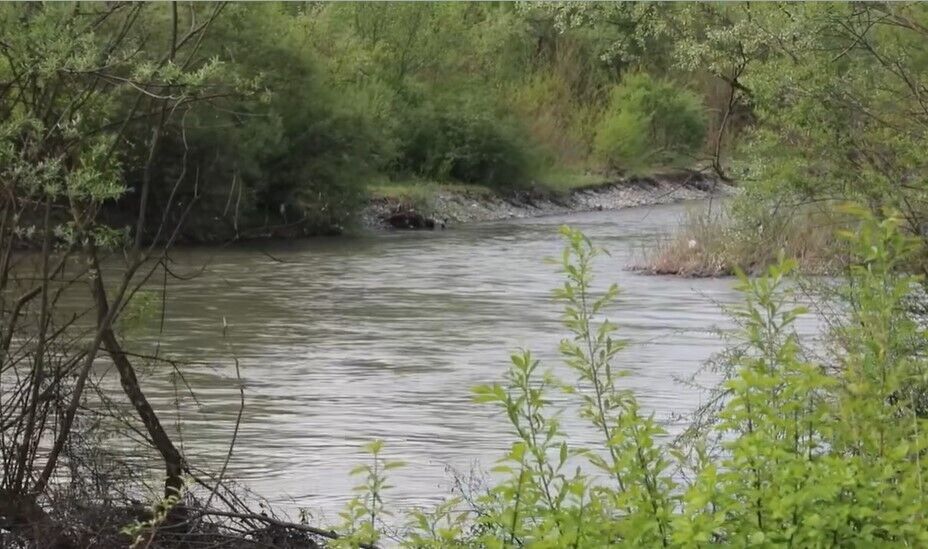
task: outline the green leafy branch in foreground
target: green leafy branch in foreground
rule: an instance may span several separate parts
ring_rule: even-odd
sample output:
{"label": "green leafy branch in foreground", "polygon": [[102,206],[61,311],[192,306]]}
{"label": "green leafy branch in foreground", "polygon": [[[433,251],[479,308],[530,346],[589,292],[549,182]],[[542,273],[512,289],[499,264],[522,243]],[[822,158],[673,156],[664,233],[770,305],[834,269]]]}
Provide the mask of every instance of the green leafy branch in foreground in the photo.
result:
{"label": "green leafy branch in foreground", "polygon": [[347,505],[341,515],[344,521],[342,530],[345,536],[331,543],[337,547],[356,547],[376,544],[382,536],[377,521],[392,514],[384,507],[383,492],[392,486],[387,483],[386,472],[405,465],[401,460],[387,460],[382,457],[383,441],[375,440],[365,445],[364,449],[371,457],[371,463],[355,467],[350,474],[354,476],[363,476],[364,482],[355,488],[358,493]]}
{"label": "green leafy branch in foreground", "polygon": [[122,528],[121,532],[132,540],[129,549],[146,549],[153,544],[159,527],[165,523],[171,513],[183,500],[183,493],[176,493],[156,500],[151,504],[150,517],[146,520],[138,520]]}
{"label": "green leafy branch in foreground", "polygon": [[[495,482],[477,501],[449,500],[433,512],[415,511],[404,547],[708,547],[824,547],[923,546],[928,544],[928,513],[923,488],[926,449],[924,404],[927,384],[924,353],[925,330],[913,319],[910,306],[920,280],[899,269],[916,246],[900,229],[902,221],[891,212],[880,218],[854,209],[859,227],[847,236],[856,260],[848,270],[841,300],[846,313],[828,335],[830,363],[808,361],[794,323],[807,311],[796,303],[791,280],[796,262],[783,258],[760,278],[738,277],[745,300],[739,311],[742,351],[734,355],[721,386],[726,399],[714,418],[681,449],[662,443],[667,435],[653,416],[644,415],[633,392],[620,386],[622,371],[614,362],[626,344],[612,337],[616,325],[597,319],[619,292],[614,285],[599,297],[592,293],[592,262],[600,252],[581,232],[565,228],[566,249],[560,261],[566,282],[554,295],[565,305],[564,323],[572,335],[561,343],[560,350],[574,377],[569,383],[557,379],[526,351],[513,355],[504,383],[476,387],[476,400],[497,406],[509,420],[515,442],[495,468]],[[574,444],[558,418],[567,411],[554,406],[551,393],[563,387],[601,440],[594,448]],[[368,470],[370,494],[380,494],[385,486],[376,467]],[[366,499],[382,514],[379,496]],[[364,540],[377,540],[376,532],[365,530]]]}

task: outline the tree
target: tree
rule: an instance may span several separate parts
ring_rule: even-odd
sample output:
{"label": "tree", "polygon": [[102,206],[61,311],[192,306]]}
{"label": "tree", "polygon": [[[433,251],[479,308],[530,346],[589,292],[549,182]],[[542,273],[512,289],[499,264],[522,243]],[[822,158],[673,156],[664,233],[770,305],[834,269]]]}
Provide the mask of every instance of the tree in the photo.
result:
{"label": "tree", "polygon": [[[165,134],[196,103],[229,93],[231,89],[215,81],[222,65],[197,55],[206,33],[225,5],[197,5],[79,4],[6,4],[0,10],[0,180],[2,187],[0,290],[3,336],[0,352],[0,377],[16,381],[0,393],[0,457],[4,464],[0,495],[0,514],[18,527],[31,531],[39,546],[52,542],[61,530],[49,524],[40,504],[60,470],[61,457],[68,452],[76,420],[88,396],[91,371],[103,352],[115,365],[122,389],[165,467],[164,494],[178,494],[183,484],[185,461],[148,401],[128,354],[113,326],[143,283],[165,264],[167,252],[179,232],[166,222],[173,200],[154,212],[149,200],[156,191],[155,164]],[[129,188],[136,193],[134,222],[124,230],[113,229],[101,216],[107,204],[124,197]],[[67,315],[60,307],[63,293],[87,285],[90,307],[79,315]],[[115,280],[104,280],[103,256],[110,251],[121,251],[122,261]],[[19,248],[32,242],[42,248],[37,262],[18,254]],[[132,131],[146,135],[141,142],[126,142]],[[183,169],[174,184],[175,190],[189,174]],[[89,328],[78,322],[85,315],[94,320]],[[137,170],[127,170],[125,162],[140,161]],[[51,445],[39,452],[45,440]]]}
{"label": "tree", "polygon": [[736,78],[729,78],[740,95],[749,101],[755,121],[737,151],[736,178],[746,186],[749,197],[742,203],[747,216],[755,207],[782,208],[809,201],[853,199],[865,202],[879,215],[887,205],[902,212],[909,232],[924,235],[928,167],[924,158],[928,110],[924,92],[928,66],[923,44],[927,35],[928,11],[922,4],[842,4],[728,6],[719,12],[728,26],[693,36],[681,45],[681,54],[693,65],[721,74],[733,68]]}

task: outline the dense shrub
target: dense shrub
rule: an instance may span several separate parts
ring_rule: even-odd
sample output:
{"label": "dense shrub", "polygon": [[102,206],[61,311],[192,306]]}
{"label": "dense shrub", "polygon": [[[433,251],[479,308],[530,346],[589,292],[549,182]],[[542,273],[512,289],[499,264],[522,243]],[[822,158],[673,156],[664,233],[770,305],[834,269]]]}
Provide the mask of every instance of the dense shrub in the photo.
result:
{"label": "dense shrub", "polygon": [[476,102],[461,101],[448,104],[435,104],[431,102],[407,112],[401,137],[400,169],[425,178],[482,184],[497,188],[518,186],[528,181],[533,170],[531,146],[528,137],[518,123],[498,114],[492,107]]}
{"label": "dense shrub", "polygon": [[[272,4],[249,6],[230,6],[211,28],[211,39],[204,44],[207,55],[223,56],[227,80],[235,85],[235,91],[190,110],[164,139],[160,152],[159,173],[162,179],[153,202],[161,206],[173,192],[173,184],[186,165],[186,185],[173,197],[186,205],[197,195],[197,205],[184,227],[189,238],[211,240],[281,232],[290,235],[331,231],[349,223],[356,210],[364,203],[365,182],[392,162],[396,150],[390,135],[360,96],[363,90],[340,94],[331,85],[331,76],[308,43],[306,20],[289,13],[285,6]],[[135,141],[146,142],[141,132]]]}
{"label": "dense shrub", "polygon": [[694,155],[704,143],[706,132],[706,116],[699,96],[669,81],[655,79],[645,74],[636,74],[628,77],[612,91],[610,103],[598,127],[594,143],[597,156],[611,168],[635,171],[652,167],[692,164]]}

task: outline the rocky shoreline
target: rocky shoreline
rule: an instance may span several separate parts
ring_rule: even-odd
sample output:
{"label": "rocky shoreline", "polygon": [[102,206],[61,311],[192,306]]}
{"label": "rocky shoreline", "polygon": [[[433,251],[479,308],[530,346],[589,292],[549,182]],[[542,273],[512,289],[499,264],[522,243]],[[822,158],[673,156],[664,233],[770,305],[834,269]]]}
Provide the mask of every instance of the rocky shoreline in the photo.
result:
{"label": "rocky shoreline", "polygon": [[700,174],[689,173],[619,180],[576,189],[564,195],[535,190],[519,191],[506,195],[489,192],[479,192],[441,189],[425,204],[416,205],[396,199],[384,198],[373,200],[363,211],[360,219],[363,227],[374,230],[397,229],[432,229],[466,223],[492,221],[576,212],[604,210],[616,210],[630,207],[665,204],[689,200],[707,199],[711,196],[726,196],[735,193],[734,187]]}

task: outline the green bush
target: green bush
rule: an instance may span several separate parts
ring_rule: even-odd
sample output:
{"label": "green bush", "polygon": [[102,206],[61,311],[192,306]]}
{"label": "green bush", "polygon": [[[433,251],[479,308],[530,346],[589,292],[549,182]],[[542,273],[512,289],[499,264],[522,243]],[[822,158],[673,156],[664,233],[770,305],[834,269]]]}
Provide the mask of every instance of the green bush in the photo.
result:
{"label": "green bush", "polygon": [[406,113],[400,138],[401,146],[398,168],[426,179],[447,180],[485,185],[498,188],[519,186],[529,181],[533,170],[533,150],[525,131],[515,122],[498,114],[494,108],[480,102],[450,101],[444,104],[429,102]]}
{"label": "green bush", "polygon": [[612,91],[610,103],[599,124],[594,141],[595,152],[599,158],[611,168],[632,171],[644,170],[649,168],[692,164],[694,155],[704,143],[706,132],[706,114],[698,95],[672,82],[655,79],[645,74],[637,74],[628,77]]}
{"label": "green bush", "polygon": [[[333,231],[349,223],[364,201],[365,181],[391,164],[396,153],[391,134],[371,111],[375,110],[359,88],[339,93],[331,87],[331,77],[306,40],[306,20],[294,17],[281,5],[230,6],[211,28],[211,39],[203,47],[208,55],[228,57],[224,67],[229,81],[238,83],[243,92],[223,96],[191,109],[184,117],[183,131],[178,127],[164,137],[159,171],[163,180],[153,200],[159,206],[168,199],[186,160],[188,184],[175,194],[175,200],[187,205],[197,193],[196,207],[184,226],[190,239],[212,240],[268,234],[292,235]],[[144,144],[144,133],[135,140]]]}

